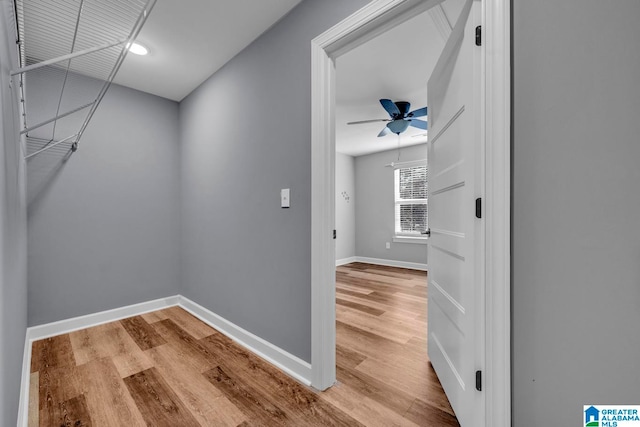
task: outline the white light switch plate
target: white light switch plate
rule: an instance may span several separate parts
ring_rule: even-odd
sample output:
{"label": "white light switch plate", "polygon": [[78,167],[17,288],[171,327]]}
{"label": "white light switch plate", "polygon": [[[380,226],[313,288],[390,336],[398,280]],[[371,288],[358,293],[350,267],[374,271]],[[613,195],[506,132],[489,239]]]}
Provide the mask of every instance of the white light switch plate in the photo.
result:
{"label": "white light switch plate", "polygon": [[290,190],[291,189],[287,188],[285,189],[281,189],[281,207],[284,208],[289,208],[290,206]]}

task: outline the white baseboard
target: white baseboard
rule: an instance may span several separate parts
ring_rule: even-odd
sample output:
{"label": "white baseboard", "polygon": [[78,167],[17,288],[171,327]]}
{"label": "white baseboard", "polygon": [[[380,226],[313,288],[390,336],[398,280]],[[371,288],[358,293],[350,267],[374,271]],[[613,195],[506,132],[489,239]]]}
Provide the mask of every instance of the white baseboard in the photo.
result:
{"label": "white baseboard", "polygon": [[27,329],[27,339],[34,340],[38,340],[79,330],[118,320],[177,305],[179,301],[179,295],[170,297],[159,299],[96,313],[63,320],[42,325],[31,327]]}
{"label": "white baseboard", "polygon": [[307,386],[311,386],[311,364],[295,356],[225,319],[192,301],[180,295],[180,306],[194,315],[220,332],[224,334],[236,342],[280,369]]}
{"label": "white baseboard", "polygon": [[419,263],[391,260],[373,258],[365,257],[361,257],[357,256],[353,262],[359,262],[387,266],[397,267],[417,270],[424,271],[428,271],[428,265],[425,263]]}
{"label": "white baseboard", "polygon": [[356,262],[357,258],[358,257],[352,256],[354,257],[350,257],[336,260],[336,266],[339,266],[351,263]]}
{"label": "white baseboard", "polygon": [[19,409],[17,427],[28,427],[28,409],[32,342],[38,340],[75,331],[177,305],[189,312],[239,344],[280,369],[307,386],[311,385],[311,364],[285,351],[263,339],[249,332],[192,301],[180,295],[156,300],[110,310],[36,326],[28,328],[26,332],[22,372]]}
{"label": "white baseboard", "polygon": [[21,375],[21,382],[18,415],[16,427],[28,427],[28,416],[30,376],[31,354],[31,340],[28,339],[29,334],[27,329],[24,347],[22,372]]}

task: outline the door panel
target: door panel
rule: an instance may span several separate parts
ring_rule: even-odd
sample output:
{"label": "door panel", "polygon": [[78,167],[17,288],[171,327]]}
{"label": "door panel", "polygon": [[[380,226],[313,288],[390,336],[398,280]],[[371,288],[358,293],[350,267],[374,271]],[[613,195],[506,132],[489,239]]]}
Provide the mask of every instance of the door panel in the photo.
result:
{"label": "door panel", "polygon": [[[430,267],[429,276],[429,285],[434,284],[442,289],[446,289],[446,293],[458,304],[465,306],[467,301],[465,300],[466,296],[463,288],[464,282],[464,260],[461,260],[457,252],[447,252],[442,250],[440,246],[433,246],[429,255],[429,261]],[[438,267],[433,267],[434,270],[438,270],[437,279],[431,272],[431,266],[435,266],[437,262]],[[433,327],[438,325],[430,325],[430,332],[434,332]],[[459,238],[455,240],[463,240]]]}
{"label": "door panel", "polygon": [[429,357],[462,427],[484,426],[483,394],[475,389],[475,372],[483,366],[484,341],[482,296],[483,280],[479,267],[482,254],[482,220],[475,219],[475,199],[483,194],[479,175],[481,167],[479,86],[480,82],[479,49],[475,44],[475,28],[480,8],[480,0],[467,0],[428,84],[429,126],[429,149],[428,160],[429,182],[429,226],[432,234],[428,241],[429,249],[428,348]]}

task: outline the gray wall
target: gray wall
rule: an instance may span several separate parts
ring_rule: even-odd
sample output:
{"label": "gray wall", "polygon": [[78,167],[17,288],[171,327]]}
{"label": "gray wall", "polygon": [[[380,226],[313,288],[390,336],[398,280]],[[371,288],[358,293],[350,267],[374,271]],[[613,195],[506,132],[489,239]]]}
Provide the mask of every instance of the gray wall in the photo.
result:
{"label": "gray wall", "polygon": [[341,260],[354,257],[356,256],[355,245],[355,160],[352,156],[340,153],[336,153],[335,162],[335,205],[336,209],[335,218],[335,226],[337,231],[336,248],[336,260]]}
{"label": "gray wall", "polygon": [[640,1],[624,0],[613,3],[594,0],[537,1],[513,0],[514,24],[513,256],[513,414],[515,427],[583,425],[582,404],[637,404],[640,393],[640,252],[640,194],[638,188],[640,181],[640,49]]}
{"label": "gray wall", "polygon": [[[426,264],[427,260],[427,245],[391,241],[395,230],[394,195],[394,168],[384,166],[392,162],[398,162],[398,151],[395,149],[387,151],[356,157],[356,256]],[[402,148],[400,152],[400,162],[407,161],[425,159],[427,155],[427,144],[422,144],[414,146]],[[386,241],[391,243],[390,249],[385,248]]]}
{"label": "gray wall", "polygon": [[[28,257],[29,325],[35,325],[179,294],[180,266],[179,223],[179,182],[178,103],[115,85],[110,88],[88,127],[77,152],[70,157],[55,148],[28,161]],[[31,79],[29,88],[42,94],[48,91],[45,80]]]}
{"label": "gray wall", "polygon": [[18,132],[19,128],[17,102],[17,96],[10,86],[9,70],[17,68],[17,56],[15,48],[15,23],[13,22],[12,3],[7,0],[0,0],[0,240],[0,425],[7,426],[15,425],[17,417],[23,353],[27,319],[26,244],[25,166]]}
{"label": "gray wall", "polygon": [[[182,224],[184,295],[227,319],[308,362],[311,354],[310,284],[311,154],[310,103],[311,69],[310,40],[366,4],[367,0],[306,0],[210,78],[180,104],[183,201]],[[280,188],[291,188],[291,209],[281,209],[279,205]]]}

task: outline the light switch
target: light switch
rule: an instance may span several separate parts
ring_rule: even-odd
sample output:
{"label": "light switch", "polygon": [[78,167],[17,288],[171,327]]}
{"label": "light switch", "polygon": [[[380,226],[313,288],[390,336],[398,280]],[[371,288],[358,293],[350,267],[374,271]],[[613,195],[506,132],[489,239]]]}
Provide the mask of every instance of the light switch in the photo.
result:
{"label": "light switch", "polygon": [[284,208],[289,208],[290,206],[290,190],[291,189],[287,188],[285,189],[281,189],[281,207]]}

